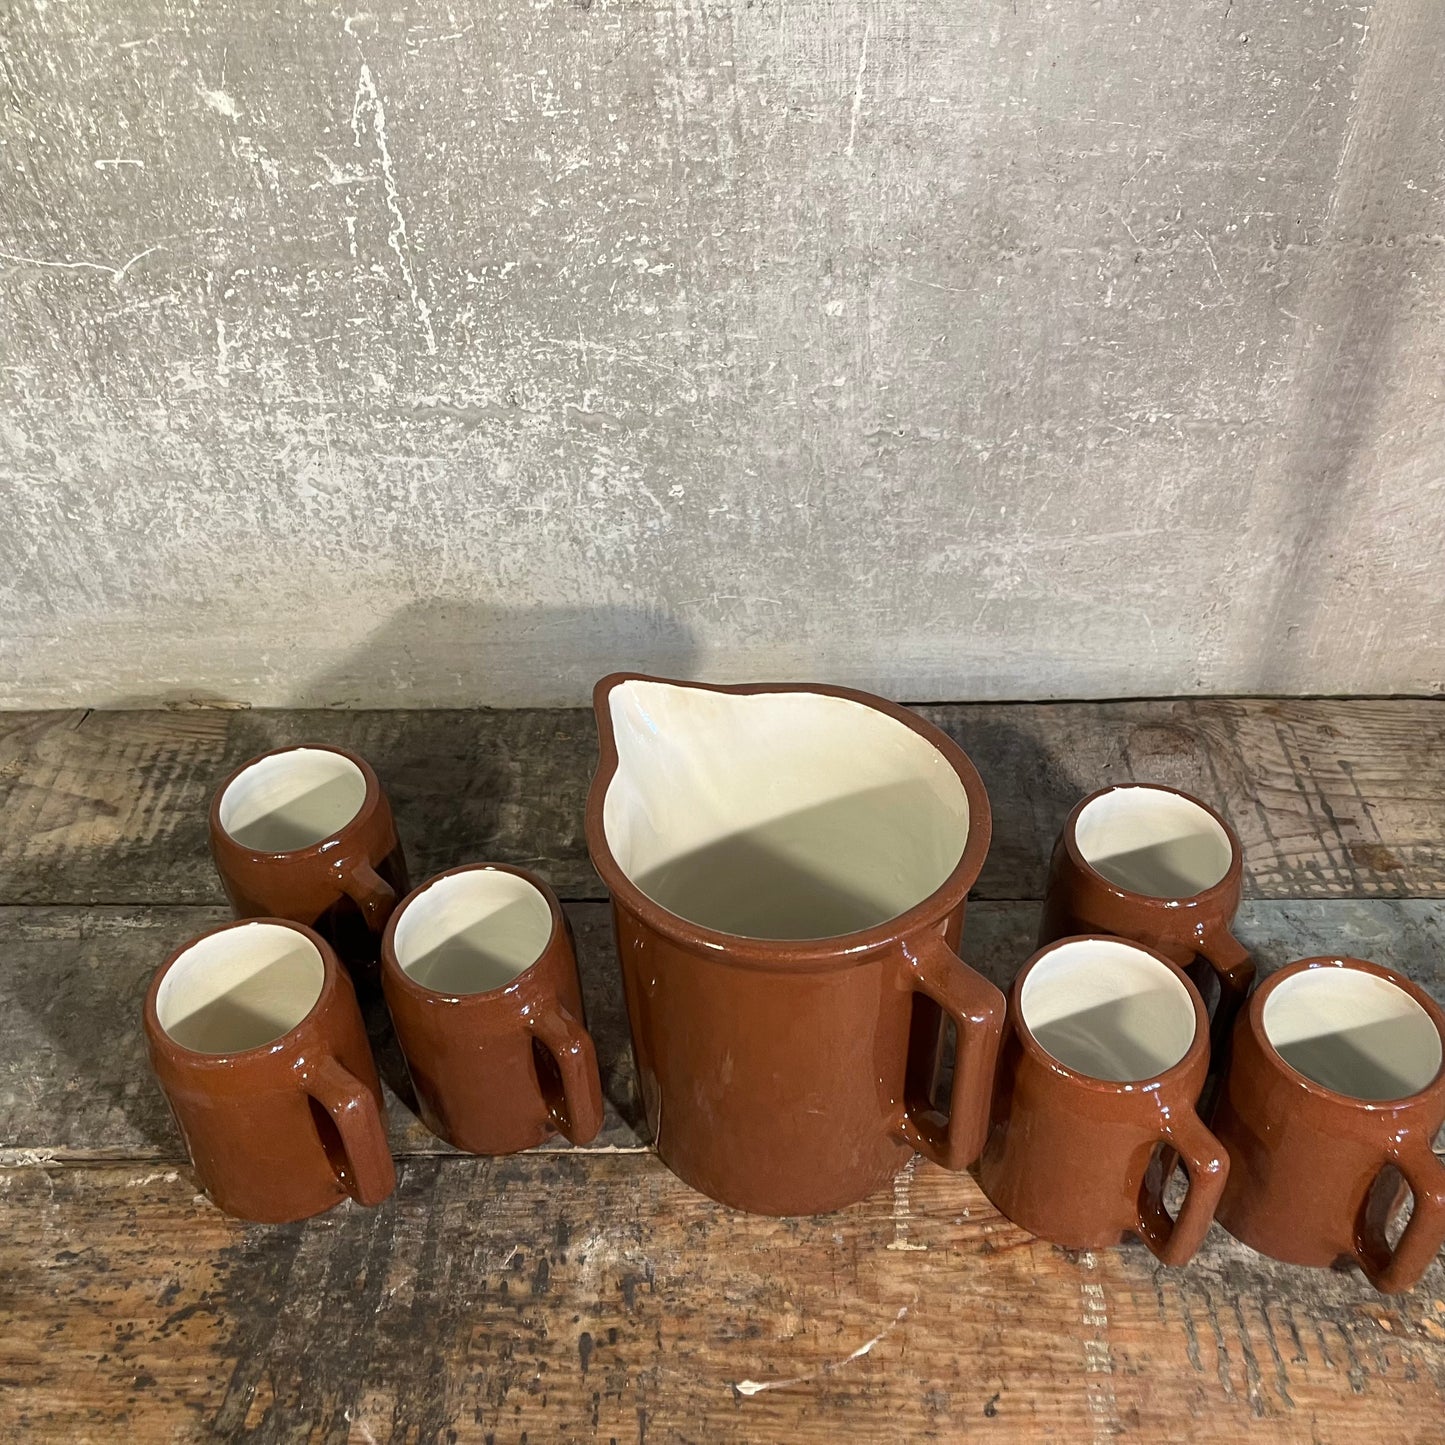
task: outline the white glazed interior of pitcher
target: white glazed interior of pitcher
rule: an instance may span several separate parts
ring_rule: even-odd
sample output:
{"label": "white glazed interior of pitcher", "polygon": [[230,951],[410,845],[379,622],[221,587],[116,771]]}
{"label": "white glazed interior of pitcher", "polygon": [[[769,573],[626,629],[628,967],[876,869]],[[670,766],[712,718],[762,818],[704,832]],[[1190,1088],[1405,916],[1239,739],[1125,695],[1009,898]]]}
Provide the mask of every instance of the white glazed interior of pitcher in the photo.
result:
{"label": "white glazed interior of pitcher", "polygon": [[603,804],[605,842],[625,875],[651,899],[681,918],[732,935],[774,939],[827,938],[877,926],[925,900],[947,880],[964,852],[969,832],[969,802],[961,779],[942,753],[924,737],[890,715],[850,699],[802,691],[735,695],[645,680],[628,680],[612,688],[609,704],[619,762]]}

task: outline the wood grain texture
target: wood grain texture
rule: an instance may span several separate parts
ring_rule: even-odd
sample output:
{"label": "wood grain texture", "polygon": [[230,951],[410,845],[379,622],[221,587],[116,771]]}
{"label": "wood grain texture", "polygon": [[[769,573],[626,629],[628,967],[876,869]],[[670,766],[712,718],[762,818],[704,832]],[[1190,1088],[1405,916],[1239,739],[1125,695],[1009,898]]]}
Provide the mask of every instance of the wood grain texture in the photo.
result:
{"label": "wood grain texture", "polygon": [[[189,938],[230,917],[222,907],[88,908],[11,907],[0,912],[0,1142],[16,1157],[185,1160],[184,1148],[149,1069],[140,1023],[143,998],[151,975],[171,951]],[[597,1045],[607,1101],[605,1123],[592,1149],[643,1148],[634,1128],[640,1118],[608,908],[601,903],[567,905],[576,932],[590,1027]],[[386,1092],[391,1145],[396,1154],[453,1151],[423,1127],[412,1110],[406,1070],[383,1006],[374,999],[366,1014]]]}
{"label": "wood grain texture", "polygon": [[[228,917],[220,908],[111,908],[10,907],[0,913],[0,1158],[69,1161],[115,1158],[183,1163],[184,1150],[148,1068],[139,1021],[144,991],[154,970],[179,943]],[[1430,900],[1352,900],[1248,901],[1240,914],[1239,933],[1266,971],[1314,953],[1336,951],[1374,959],[1406,972],[1445,1001],[1445,902]],[[608,910],[602,903],[574,903],[566,906],[576,932],[589,1026],[597,1046],[607,1104],[604,1128],[587,1150],[640,1150],[646,1147]],[[1004,989],[1033,949],[1039,911],[1034,903],[980,901],[968,910],[963,951],[970,963]],[[392,1150],[399,1156],[453,1152],[414,1117],[405,1070],[382,1009],[374,1008],[368,1019],[386,1087]],[[564,1151],[572,1147],[558,1137],[545,1148]]]}
{"label": "wood grain texture", "polygon": [[1214,1232],[1190,1269],[1165,1271],[1140,1247],[1072,1254],[1031,1240],[996,1214],[971,1179],[919,1163],[888,1193],[832,1217],[778,1221],[730,1214],[687,1190],[652,1158],[571,1155],[407,1160],[397,1195],[375,1211],[346,1206],[315,1222],[280,1228],[243,1227],[197,1200],[185,1170],[105,1167],[0,1171],[7,1226],[1,1235],[0,1439],[274,1442],[617,1441],[1057,1440],[1092,1444],[1117,1438],[1235,1442],[1256,1428],[1275,1441],[1439,1441],[1445,1372],[1445,1271],[1438,1262],[1413,1296],[1381,1300],[1355,1275],[1275,1267]]}
{"label": "wood grain texture", "polygon": [[[368,757],[387,786],[417,879],[461,862],[491,860],[536,867],[567,898],[604,897],[581,838],[583,807],[597,747],[591,714],[583,711],[270,712],[201,709],[185,711],[0,714],[0,903],[222,903],[206,844],[206,811],[213,788],[235,765],[270,747],[307,741],[345,745]],[[947,705],[918,709],[962,744],[980,768],[994,807],[994,841],[975,895],[986,898],[1037,898],[1056,831],[1074,801],[1110,781],[1158,781],[1185,788],[1224,811],[1245,846],[1247,892],[1256,897],[1445,896],[1438,799],[1445,795],[1445,704],[1431,701],[1209,700],[1043,705]]]}
{"label": "wood grain texture", "polygon": [[539,868],[568,896],[602,896],[581,841],[581,817],[597,743],[590,712],[533,710],[346,713],[341,711],[273,712],[198,709],[181,711],[0,714],[0,811],[8,825],[0,842],[0,903],[224,902],[207,846],[207,810],[214,789],[241,761],[272,748],[309,741],[351,747],[372,761],[390,794],[417,879],[460,861],[488,859]]}
{"label": "wood grain texture", "polygon": [[[1188,1269],[1165,1271],[1139,1246],[1076,1254],[1037,1243],[1000,1218],[972,1181],[917,1162],[883,1193],[835,1216],[781,1221],[732,1214],[689,1190],[658,1164],[641,1136],[609,921],[579,840],[594,741],[585,714],[196,712],[0,716],[0,1056],[0,1441],[230,1441],[434,1445],[446,1442],[963,1440],[1099,1442],[1120,1438],[1345,1442],[1363,1435],[1433,1445],[1445,1440],[1445,1262],[1408,1297],[1381,1299],[1357,1275],[1277,1266],[1215,1230]],[[265,746],[317,737],[371,756],[391,788],[418,876],[469,857],[517,858],[546,870],[567,894],[610,1107],[598,1143],[489,1161],[454,1154],[406,1109],[404,1076],[377,1023],[401,1183],[392,1201],[278,1229],[240,1225],[203,1201],[144,1060],[138,1009],[148,975],[177,943],[224,917],[204,846],[205,803],[218,776]],[[1445,876],[1434,835],[1445,778],[1438,704],[1226,701],[923,709],[973,753],[992,792],[996,819],[994,853],[966,922],[963,956],[1002,985],[1032,948],[1043,863],[1062,814],[1089,788],[1128,777],[1174,783],[1219,804],[1243,836],[1251,872],[1238,930],[1266,970],[1316,951],[1352,952],[1400,967],[1445,999]]]}

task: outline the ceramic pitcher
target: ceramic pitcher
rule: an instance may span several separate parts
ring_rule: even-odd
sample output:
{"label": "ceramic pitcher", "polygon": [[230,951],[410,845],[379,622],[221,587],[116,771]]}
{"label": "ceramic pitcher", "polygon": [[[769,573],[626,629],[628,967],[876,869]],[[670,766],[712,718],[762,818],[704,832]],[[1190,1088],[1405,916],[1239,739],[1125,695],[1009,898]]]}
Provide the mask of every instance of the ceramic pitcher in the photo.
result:
{"label": "ceramic pitcher", "polygon": [[[957,957],[966,896],[982,865],[991,833],[987,794],[970,760],[947,736],[904,708],[865,693],[821,686],[708,686],[616,673],[594,690],[602,758],[587,801],[587,841],[594,864],[611,892],[633,1047],[649,1126],[662,1161],[690,1185],[733,1207],[776,1215],[823,1212],[860,1200],[887,1182],[915,1150],[952,1170],[967,1167],[982,1149],[1004,1006],[1002,994]],[[956,1064],[946,1112],[932,1104],[944,1014],[957,1028]]]}

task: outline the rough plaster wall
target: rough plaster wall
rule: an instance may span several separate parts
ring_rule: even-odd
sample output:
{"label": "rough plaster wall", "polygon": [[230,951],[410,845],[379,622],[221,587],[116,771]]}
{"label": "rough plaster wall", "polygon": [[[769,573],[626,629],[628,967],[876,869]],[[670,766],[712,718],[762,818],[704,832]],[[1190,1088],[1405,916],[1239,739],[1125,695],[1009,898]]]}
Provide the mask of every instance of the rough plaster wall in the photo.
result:
{"label": "rough plaster wall", "polygon": [[20,0],[0,17],[0,703],[20,706],[188,698],[363,704],[578,702],[600,671],[627,664],[718,678],[804,676],[859,683],[908,698],[1089,696],[1216,691],[1422,691],[1445,678],[1442,203],[1445,199],[1445,7],[1437,1],[1163,4],[900,0],[865,3],[417,3],[379,9],[130,0]]}

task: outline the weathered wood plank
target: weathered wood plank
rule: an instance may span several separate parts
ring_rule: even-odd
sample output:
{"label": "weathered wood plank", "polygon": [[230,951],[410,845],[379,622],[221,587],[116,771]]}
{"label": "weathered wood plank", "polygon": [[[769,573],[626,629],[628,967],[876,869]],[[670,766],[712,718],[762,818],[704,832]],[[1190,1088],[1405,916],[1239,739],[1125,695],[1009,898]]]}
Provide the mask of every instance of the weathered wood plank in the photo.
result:
{"label": "weathered wood plank", "polygon": [[1191,1268],[1168,1272],[1139,1246],[1076,1255],[1033,1241],[998,1216],[972,1181],[920,1163],[891,1194],[833,1216],[777,1222],[719,1210],[675,1180],[652,1158],[570,1154],[497,1161],[436,1157],[407,1160],[396,1197],[372,1212],[347,1205],[314,1222],[281,1228],[242,1227],[198,1200],[184,1171],[105,1167],[0,1170],[6,1225],[0,1233],[0,1439],[272,1442],[599,1441],[996,1439],[1092,1442],[1117,1438],[1235,1442],[1256,1425],[1276,1441],[1440,1441],[1445,1376],[1445,1268],[1437,1262],[1414,1295],[1383,1300],[1357,1275],[1274,1266],[1214,1231]]}
{"label": "weathered wood plank", "polygon": [[[179,1140],[147,1066],[139,1019],[144,990],[154,969],[178,943],[227,916],[220,908],[0,908],[0,1143],[12,1158],[118,1158],[171,1162],[184,1160]],[[1445,902],[1430,900],[1259,900],[1244,905],[1240,931],[1267,970],[1313,952],[1340,950],[1386,962],[1410,974],[1445,999]],[[568,904],[576,932],[589,1020],[599,1052],[608,1104],[606,1122],[592,1149],[644,1148],[620,982],[605,904]],[[963,953],[985,974],[1004,987],[1032,949],[1039,909],[1031,903],[981,901],[970,906]],[[379,1013],[371,1019],[388,1091],[392,1149],[400,1156],[451,1151],[420,1125],[406,1103],[405,1073]],[[548,1149],[570,1148],[558,1139]]]}
{"label": "weathered wood plank", "polygon": [[[0,908],[0,1144],[23,1156],[184,1160],[179,1136],[149,1069],[140,1019],[145,991],[154,970],[178,944],[230,916],[224,908],[183,906],[170,908]],[[604,1127],[590,1148],[643,1148],[635,1130],[639,1114],[618,972],[613,962],[609,910],[601,903],[567,905],[574,925],[591,1029],[598,1049],[607,1102]],[[420,1123],[411,1108],[405,1067],[380,1000],[373,1000],[367,1018],[384,1083],[393,1152],[453,1152]],[[548,1147],[572,1147],[560,1139]]]}
{"label": "weathered wood plank", "polygon": [[[341,742],[371,756],[390,785],[419,876],[466,857],[513,858],[539,867],[573,897],[597,890],[579,836],[593,741],[586,713],[194,713],[0,715],[0,900],[134,905],[0,908],[0,1439],[369,1440],[963,1438],[1096,1440],[1125,1434],[1232,1441],[1256,1421],[1278,1440],[1339,1440],[1367,1430],[1403,1441],[1440,1441],[1445,1374],[1445,1264],[1404,1300],[1381,1300],[1356,1276],[1275,1267],[1216,1231],[1188,1271],[1161,1271],[1139,1247],[1074,1256],[1031,1241],[994,1213],[971,1179],[917,1164],[889,1194],[827,1219],[771,1221],[730,1214],[686,1189],[644,1151],[605,906],[574,903],[587,1002],[611,1101],[599,1148],[487,1161],[452,1155],[391,1097],[392,1144],[402,1162],[399,1194],[375,1212],[350,1207],[285,1230],[242,1227],[200,1201],[149,1070],[136,1021],[147,976],[176,943],[224,917],[204,846],[205,803],[216,778],[253,751],[306,738]],[[1265,968],[1331,948],[1391,962],[1445,997],[1445,900],[1436,828],[1445,772],[1437,703],[1148,703],[925,709],[976,756],[996,804],[995,848],[980,891],[1003,898],[1035,896],[1054,829],[1078,795],[1116,777],[1174,782],[1222,806],[1245,838],[1255,895],[1240,923]],[[1030,949],[1036,904],[982,901],[970,909],[965,956],[1002,984]]]}
{"label": "weathered wood plank", "polygon": [[1078,799],[1111,782],[1142,781],[1174,785],[1214,805],[1232,822],[1245,850],[1246,895],[1257,897],[1445,896],[1440,799],[1445,796],[1445,703],[1427,700],[1330,700],[1202,699],[1169,701],[1038,705],[921,707],[917,710],[957,738],[979,765],[994,804],[995,838],[978,893],[988,897],[1036,897],[1041,895],[1047,858],[1064,817]]}
{"label": "weathered wood plank", "polygon": [[0,903],[222,902],[206,839],[208,803],[218,782],[246,758],[275,747],[311,741],[353,748],[372,761],[392,798],[415,875],[420,879],[462,860],[506,861],[539,868],[567,895],[602,896],[581,841],[581,816],[596,743],[591,714],[573,710],[386,712],[205,710],[71,714],[0,714]]}
{"label": "weathered wood plank", "polygon": [[[272,746],[309,740],[344,744],[368,756],[388,785],[417,878],[462,861],[490,859],[536,866],[567,898],[603,897],[582,843],[582,811],[596,747],[590,713],[550,710],[390,712],[197,711],[0,714],[0,903],[210,903],[222,901],[205,842],[206,805],[217,781],[244,758]],[[1427,700],[1186,701],[920,707],[973,755],[990,790],[995,816],[995,842],[976,893],[987,898],[1037,898],[1051,842],[1066,812],[1081,795],[1111,780],[1155,780],[1181,786],[1221,808],[1236,823],[1246,847],[1248,892],[1257,897],[1445,896],[1438,802],[1445,793],[1445,704]]]}

